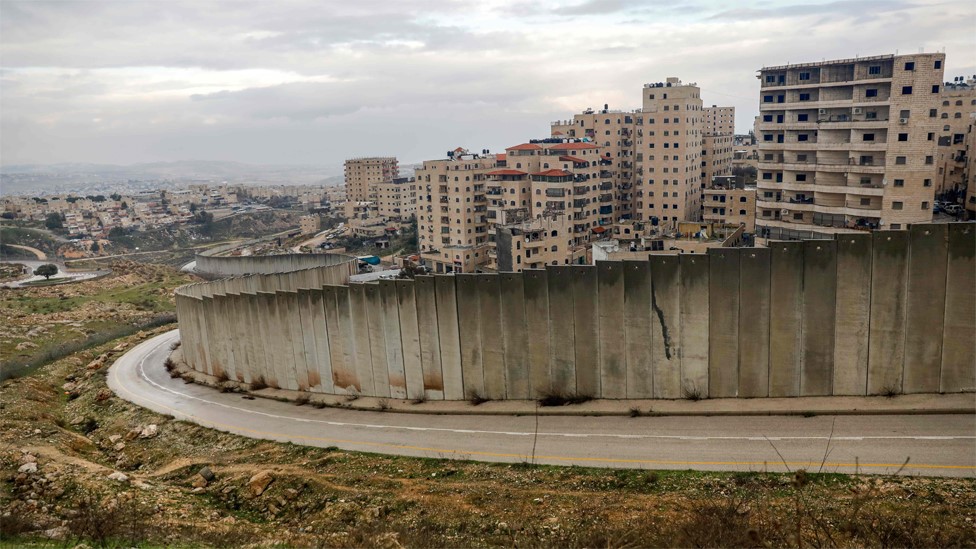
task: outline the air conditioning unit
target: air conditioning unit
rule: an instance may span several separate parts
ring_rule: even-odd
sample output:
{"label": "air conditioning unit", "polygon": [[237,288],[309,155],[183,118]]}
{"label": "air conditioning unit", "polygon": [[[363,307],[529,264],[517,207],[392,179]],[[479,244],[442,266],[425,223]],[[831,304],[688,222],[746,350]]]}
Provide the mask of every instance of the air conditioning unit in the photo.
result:
{"label": "air conditioning unit", "polygon": [[908,118],[900,118],[899,121],[900,124],[908,124],[909,120]]}
{"label": "air conditioning unit", "polygon": [[827,114],[827,109],[823,108],[818,109],[818,115],[823,115]]}
{"label": "air conditioning unit", "polygon": [[863,113],[863,110],[864,109],[855,107],[852,112],[853,112],[854,115],[858,115]]}

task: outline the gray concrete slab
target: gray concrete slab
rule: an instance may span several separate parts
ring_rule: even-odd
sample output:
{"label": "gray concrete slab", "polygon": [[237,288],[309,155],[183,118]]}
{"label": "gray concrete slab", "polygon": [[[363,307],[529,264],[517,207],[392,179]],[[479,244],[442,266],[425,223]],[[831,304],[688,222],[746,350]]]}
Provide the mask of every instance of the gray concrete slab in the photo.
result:
{"label": "gray concrete slab", "polygon": [[682,373],[681,378],[683,396],[698,394],[706,397],[709,393],[709,304],[710,300],[709,289],[709,277],[710,269],[708,255],[683,255],[679,257],[682,273],[680,303],[681,313],[681,323],[680,352]]}
{"label": "gray concrete slab", "polygon": [[483,347],[484,386],[485,390],[484,397],[493,400],[506,399],[506,370],[502,337],[500,291],[499,276],[490,274],[474,275],[478,295],[481,321],[481,340]]}
{"label": "gray concrete slab", "polygon": [[572,394],[577,393],[576,372],[575,309],[573,285],[573,273],[569,267],[561,266],[546,266],[549,308],[550,352],[550,366],[552,390],[557,393]]}
{"label": "gray concrete slab", "polygon": [[751,248],[743,250],[740,259],[740,290],[738,358],[739,362],[738,396],[748,398],[768,396],[769,384],[769,334],[771,251],[767,248]]}
{"label": "gray concrete slab", "polygon": [[800,381],[802,329],[803,261],[803,244],[798,241],[769,242],[771,259],[770,274],[770,312],[769,397],[790,397],[799,395]]}
{"label": "gray concrete slab", "polygon": [[680,316],[681,306],[681,269],[679,257],[670,255],[654,255],[650,259],[652,285],[651,298],[651,359],[653,375],[653,398],[681,398],[681,359],[678,349],[681,336]]}
{"label": "gray concrete slab", "polygon": [[870,233],[837,235],[837,272],[836,293],[833,370],[833,395],[865,395],[867,390],[867,378],[870,324],[873,241]]}
{"label": "gray concrete slab", "polygon": [[976,317],[976,224],[950,224],[946,291],[945,329],[943,343],[941,385],[940,389],[944,392],[976,391]]}
{"label": "gray concrete slab", "polygon": [[598,299],[596,266],[569,266],[573,283],[575,347],[576,390],[579,395],[596,396],[601,394],[599,360],[598,329]]}
{"label": "gray concrete slab", "polygon": [[461,367],[456,294],[453,276],[443,275],[434,276],[437,305],[437,317],[444,388],[444,398],[450,400],[464,400],[463,377]]}
{"label": "gray concrete slab", "polygon": [[597,278],[599,317],[598,336],[601,398],[627,398],[627,388],[626,339],[624,309],[624,282],[623,263],[619,261],[601,261],[596,264]]}
{"label": "gray concrete slab", "polygon": [[461,361],[464,385],[464,394],[469,397],[474,396],[486,396],[483,361],[483,348],[481,324],[482,319],[480,310],[478,281],[475,274],[456,274],[455,279],[457,294],[459,334],[461,343]]}
{"label": "gray concrete slab", "polygon": [[822,396],[831,394],[833,377],[834,339],[837,270],[836,263],[836,242],[832,240],[804,240],[804,279],[802,309],[803,324],[802,343],[802,356],[800,382],[800,396]]}
{"label": "gray concrete slab", "polygon": [[909,253],[909,235],[907,231],[878,231],[873,234],[873,256],[868,375],[868,394],[872,395],[902,391],[906,317],[906,301]]}
{"label": "gray concrete slab", "polygon": [[415,290],[424,388],[426,398],[434,400],[444,400],[444,386],[441,361],[435,287],[434,277],[430,276],[418,276],[415,280]]}
{"label": "gray concrete slab", "polygon": [[948,255],[948,224],[913,225],[910,230],[910,245],[905,342],[904,377],[903,389],[904,393],[931,393],[940,391],[940,385]]}
{"label": "gray concrete slab", "polygon": [[529,398],[537,398],[551,390],[550,377],[550,346],[549,295],[546,269],[524,270],[523,275],[523,287],[525,306],[527,349],[528,354],[527,363],[529,373],[531,393]]}
{"label": "gray concrete slab", "polygon": [[530,376],[527,330],[525,310],[524,277],[523,273],[500,273],[500,288],[502,339],[504,354],[506,389],[506,397],[510,399],[527,399],[531,397]]}
{"label": "gray concrete slab", "polygon": [[380,280],[379,284],[383,310],[383,321],[385,336],[389,382],[391,397],[401,399],[407,398],[407,388],[401,336],[402,332],[399,319],[398,304],[395,280]]}
{"label": "gray concrete slab", "polygon": [[709,286],[709,398],[733,397],[737,395],[738,387],[738,368],[739,276],[739,262],[740,250],[731,248],[712,248],[708,253],[710,267]]}
{"label": "gray concrete slab", "polygon": [[421,357],[420,337],[417,318],[416,296],[414,290],[414,282],[410,280],[396,280],[395,284],[398,306],[398,311],[401,330],[401,342],[403,349],[403,356],[407,395],[408,399],[421,399],[424,395],[424,384]]}
{"label": "gray concrete slab", "polygon": [[627,398],[653,398],[653,381],[651,323],[651,292],[652,284],[649,260],[624,261],[624,313],[626,320],[623,325],[626,343],[627,375]]}

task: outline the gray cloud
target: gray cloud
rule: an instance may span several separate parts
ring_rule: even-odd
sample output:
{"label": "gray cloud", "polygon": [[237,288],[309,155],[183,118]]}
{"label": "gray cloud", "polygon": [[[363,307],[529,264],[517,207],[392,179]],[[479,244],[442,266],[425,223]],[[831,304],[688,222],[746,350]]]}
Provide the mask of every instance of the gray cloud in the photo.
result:
{"label": "gray cloud", "polygon": [[394,154],[409,162],[437,156],[456,146],[496,149],[548,133],[548,122],[606,102],[619,109],[640,107],[640,85],[673,76],[700,83],[706,103],[736,105],[740,131],[747,130],[757,109],[755,70],[764,65],[909,50],[947,48],[947,75],[976,73],[976,42],[970,29],[976,11],[969,0],[958,0],[936,7],[908,2],[747,3],[731,11],[723,0],[701,0],[693,6],[662,1],[585,0],[568,6],[559,2],[508,0],[503,3],[375,0],[329,5],[303,0],[287,2],[36,2],[2,0],[0,90],[0,156],[4,163],[79,161],[122,163],[193,158],[272,163],[337,164],[350,155]]}

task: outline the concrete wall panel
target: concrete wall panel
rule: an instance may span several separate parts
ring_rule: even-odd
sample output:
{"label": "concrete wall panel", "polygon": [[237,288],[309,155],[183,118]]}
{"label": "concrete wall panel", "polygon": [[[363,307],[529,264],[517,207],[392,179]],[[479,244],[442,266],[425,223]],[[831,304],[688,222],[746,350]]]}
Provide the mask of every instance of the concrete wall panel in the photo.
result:
{"label": "concrete wall panel", "polygon": [[569,266],[572,279],[574,305],[576,385],[578,394],[596,396],[601,394],[600,379],[598,333],[599,313],[596,266]]}
{"label": "concrete wall panel", "polygon": [[386,397],[391,397],[390,368],[388,361],[384,307],[379,285],[375,283],[363,284],[365,299],[371,358],[373,382],[373,396]]}
{"label": "concrete wall panel", "polygon": [[907,231],[878,231],[873,234],[872,292],[871,297],[868,378],[868,395],[902,391],[906,316],[906,302],[909,250],[909,235]]}
{"label": "concrete wall panel", "polygon": [[444,386],[441,361],[438,321],[438,313],[436,303],[435,283],[433,276],[418,276],[415,280],[415,289],[423,380],[425,396],[430,399],[444,399]]}
{"label": "concrete wall panel", "polygon": [[350,325],[356,353],[354,363],[360,384],[360,389],[363,395],[373,395],[375,391],[370,339],[369,321],[367,311],[366,292],[365,284],[350,284],[349,289],[349,299]]}
{"label": "concrete wall panel", "polygon": [[307,375],[308,391],[321,391],[321,374],[322,366],[319,360],[320,356],[317,349],[316,341],[318,337],[315,330],[313,305],[311,296],[312,290],[302,288],[297,290],[301,330],[302,328],[302,345]]}
{"label": "concrete wall panel", "polygon": [[478,295],[481,320],[481,340],[483,347],[483,358],[485,397],[494,400],[501,400],[506,398],[506,387],[504,353],[502,337],[500,290],[499,276],[491,274],[474,275]]}
{"label": "concrete wall panel", "polygon": [[526,330],[528,354],[527,366],[529,373],[531,391],[530,398],[538,398],[551,390],[550,379],[550,345],[549,296],[547,278],[547,270],[524,270],[523,275],[523,287],[525,303]]}
{"label": "concrete wall panel", "polygon": [[282,291],[276,293],[280,317],[285,326],[286,337],[291,346],[293,361],[290,366],[285,364],[287,376],[288,389],[307,391],[309,387],[307,368],[305,360],[303,337],[303,330],[299,311],[297,291]]}
{"label": "concrete wall panel", "polygon": [[681,319],[679,356],[681,360],[681,374],[682,396],[700,395],[706,397],[709,393],[709,347],[710,259],[708,255],[679,255],[682,276],[680,299]]}
{"label": "concrete wall panel", "polygon": [[623,329],[625,335],[627,374],[626,378],[627,398],[653,398],[653,381],[651,323],[651,295],[652,281],[649,261],[645,260],[624,262],[624,320]]}
{"label": "concrete wall panel", "polygon": [[910,246],[905,343],[904,378],[903,389],[904,393],[935,393],[939,391],[942,358],[948,249],[948,224],[932,225],[914,225],[910,230]]}
{"label": "concrete wall panel", "polygon": [[804,280],[802,310],[802,323],[803,327],[802,340],[803,358],[801,363],[800,396],[823,396],[831,394],[833,377],[834,337],[836,298],[836,242],[832,240],[804,240]]}
{"label": "concrete wall panel", "polygon": [[456,274],[455,279],[457,295],[459,334],[461,344],[461,360],[464,384],[464,393],[466,397],[479,396],[486,396],[482,353],[484,346],[482,341],[481,316],[479,301],[479,290],[478,281],[475,274]]}
{"label": "concrete wall panel", "polygon": [[976,391],[976,226],[972,224],[954,224],[949,226],[949,240],[946,288],[945,328],[943,342],[941,383],[940,391],[947,392]]}
{"label": "concrete wall panel", "polygon": [[407,399],[407,390],[402,341],[402,328],[399,320],[398,303],[395,280],[381,280],[379,284],[383,310],[383,320],[385,335],[390,393],[391,397],[401,399]]}
{"label": "concrete wall panel", "polygon": [[417,317],[416,297],[414,290],[414,282],[407,280],[396,280],[395,284],[401,333],[401,340],[403,351],[404,370],[406,383],[407,399],[418,399],[424,397],[424,386],[420,339]]}
{"label": "concrete wall panel", "polygon": [[627,388],[626,339],[624,309],[624,282],[623,263],[619,261],[603,261],[596,264],[599,312],[598,343],[601,394],[602,398],[615,399],[627,398]]}
{"label": "concrete wall panel", "polygon": [[833,395],[865,395],[867,388],[867,378],[870,322],[873,243],[871,233],[838,235],[836,239],[837,267],[833,370]]}
{"label": "concrete wall panel", "polygon": [[708,250],[710,268],[709,283],[709,398],[736,397],[738,388],[738,370],[739,274],[740,249],[727,248]]}
{"label": "concrete wall panel", "polygon": [[503,273],[499,275],[500,281],[501,314],[502,322],[502,339],[504,354],[506,389],[506,399],[531,399],[529,374],[527,328],[526,321],[523,273]]}
{"label": "concrete wall panel", "polygon": [[681,359],[679,349],[681,337],[681,271],[680,258],[672,255],[653,255],[649,260],[651,272],[652,289],[651,294],[651,329],[650,333],[653,380],[653,394],[655,398],[674,399],[682,397],[681,374]]}
{"label": "concrete wall panel", "polygon": [[441,359],[444,387],[444,398],[448,400],[464,400],[463,377],[461,367],[456,294],[453,276],[446,275],[434,276],[437,307],[437,318],[441,352]]}
{"label": "concrete wall panel", "polygon": [[322,288],[309,292],[309,305],[312,316],[312,329],[314,334],[315,350],[317,357],[316,363],[318,366],[319,386],[318,390],[327,393],[334,393],[334,388],[330,344],[326,318],[325,293]]}
{"label": "concrete wall panel", "polygon": [[[353,301],[351,288],[347,286],[335,286],[336,296],[337,322],[343,355],[343,368],[339,370],[334,369],[336,387],[343,387],[348,394],[363,394],[366,386],[361,378],[360,357],[360,352],[357,348],[358,339],[355,334],[356,330],[353,324],[352,307]],[[367,360],[366,364],[371,365]]]}
{"label": "concrete wall panel", "polygon": [[768,396],[769,376],[769,335],[771,255],[769,248],[752,248],[742,250],[740,261],[740,279],[739,336],[738,355],[739,365],[738,396],[748,398]]}
{"label": "concrete wall panel", "polygon": [[256,381],[262,381],[269,386],[275,387],[279,386],[278,381],[277,366],[279,361],[275,358],[281,341],[274,341],[272,337],[279,338],[280,334],[273,328],[276,324],[273,294],[265,292],[257,292],[255,299],[260,313],[258,317],[261,339],[265,353],[266,361],[263,375],[256,376]]}
{"label": "concrete wall panel", "polygon": [[802,353],[802,321],[803,269],[803,243],[798,241],[769,242],[770,256],[770,293],[769,356],[769,397],[799,396]]}
{"label": "concrete wall panel", "polygon": [[577,393],[576,372],[575,313],[573,283],[573,273],[569,267],[546,266],[549,308],[550,352],[550,366],[552,391],[556,393],[573,394]]}

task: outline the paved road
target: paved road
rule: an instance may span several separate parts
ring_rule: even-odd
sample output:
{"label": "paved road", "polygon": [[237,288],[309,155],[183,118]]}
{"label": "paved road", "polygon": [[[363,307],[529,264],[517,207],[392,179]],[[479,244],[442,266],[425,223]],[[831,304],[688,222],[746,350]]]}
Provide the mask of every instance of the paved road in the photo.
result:
{"label": "paved road", "polygon": [[771,471],[802,468],[829,471],[889,474],[901,469],[903,474],[976,477],[976,418],[972,415],[843,416],[831,417],[566,417],[450,416],[310,408],[265,399],[245,400],[239,395],[170,379],[162,364],[179,332],[174,330],[141,344],[116,361],[109,374],[109,386],[122,397],[161,413],[240,435],[317,446],[335,446],[350,450],[417,456],[508,462],[535,461],[539,463],[627,468]]}
{"label": "paved road", "polygon": [[[74,282],[91,279],[109,272],[108,270],[98,271],[67,271],[64,263],[53,261],[27,260],[5,260],[0,262],[1,263],[21,264],[27,266],[32,272],[38,267],[45,264],[55,264],[58,268],[58,273],[52,276],[49,280],[57,280],[68,279]],[[4,287],[15,288],[23,287],[30,283],[48,280],[45,277],[37,275],[31,275],[30,277],[7,283],[0,285]]]}

